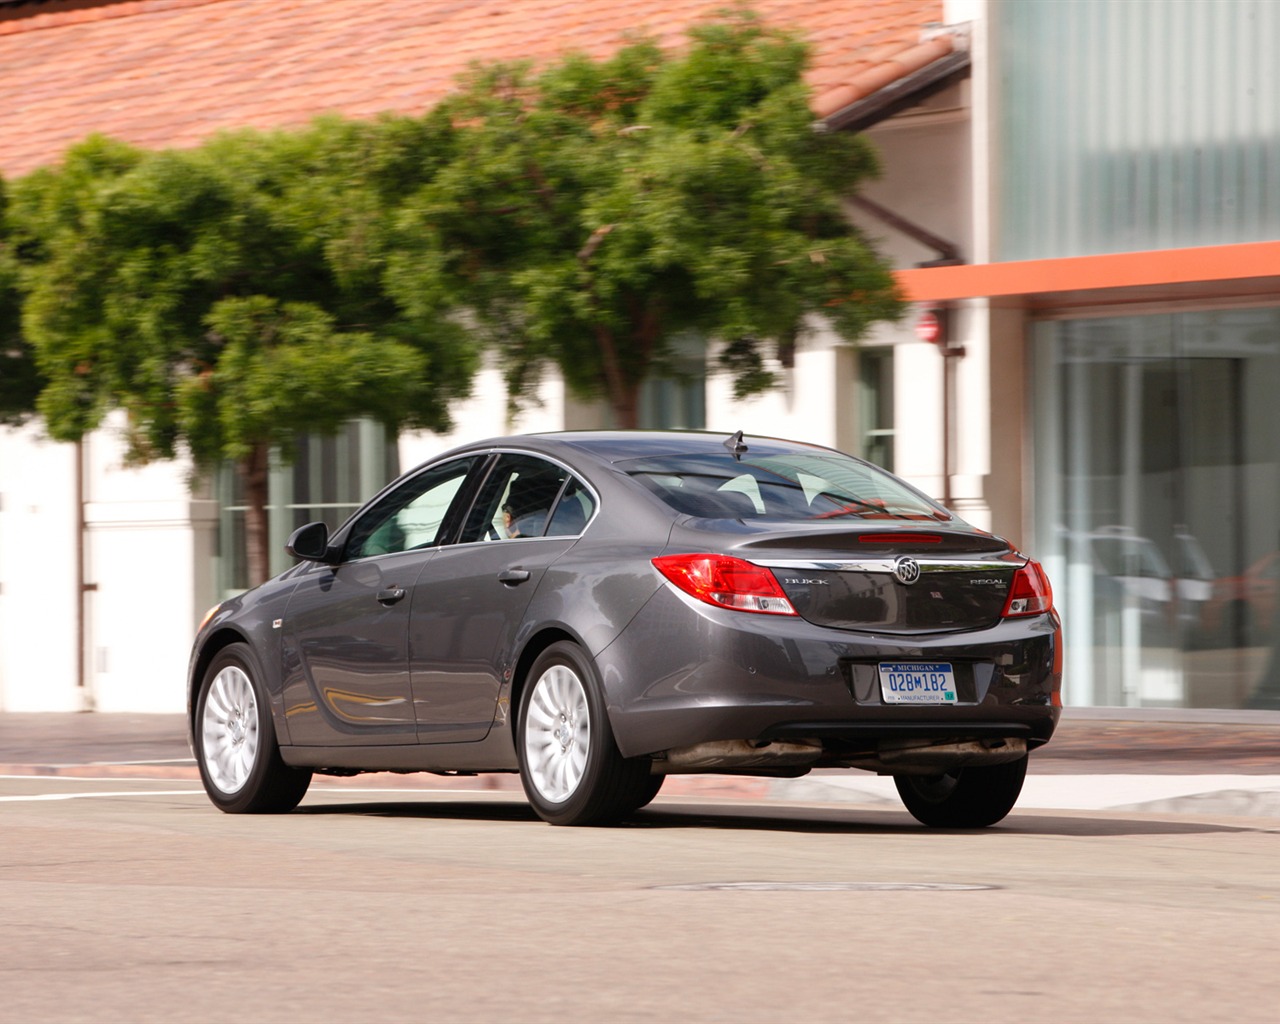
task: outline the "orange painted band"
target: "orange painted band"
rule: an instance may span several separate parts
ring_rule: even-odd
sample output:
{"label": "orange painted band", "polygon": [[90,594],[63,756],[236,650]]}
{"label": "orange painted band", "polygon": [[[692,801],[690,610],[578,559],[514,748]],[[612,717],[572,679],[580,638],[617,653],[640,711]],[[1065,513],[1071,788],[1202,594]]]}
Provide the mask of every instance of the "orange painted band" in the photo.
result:
{"label": "orange painted band", "polygon": [[1280,275],[1280,241],[1263,242],[1039,260],[898,270],[895,275],[905,297],[912,302],[948,301],[969,298],[1045,294],[1076,291],[1272,277]]}

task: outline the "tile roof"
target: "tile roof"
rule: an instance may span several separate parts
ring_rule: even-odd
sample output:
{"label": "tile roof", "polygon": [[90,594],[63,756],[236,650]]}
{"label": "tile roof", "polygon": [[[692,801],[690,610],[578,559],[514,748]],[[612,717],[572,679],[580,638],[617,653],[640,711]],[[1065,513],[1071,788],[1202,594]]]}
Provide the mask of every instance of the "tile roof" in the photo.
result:
{"label": "tile roof", "polygon": [[[30,2],[0,9],[0,174],[11,178],[58,160],[63,150],[93,131],[149,148],[192,146],[221,128],[296,126],[327,110],[362,117],[382,111],[419,112],[451,90],[456,75],[473,60],[528,59],[542,63],[574,49],[602,57],[620,46],[629,32],[644,31],[666,47],[680,47],[686,27],[727,7],[726,0],[131,0],[95,5]],[[922,42],[924,30],[943,21],[943,0],[755,0],[753,6],[768,23],[796,27],[815,48],[809,76],[815,113],[825,117],[952,52],[953,40],[947,34]]]}

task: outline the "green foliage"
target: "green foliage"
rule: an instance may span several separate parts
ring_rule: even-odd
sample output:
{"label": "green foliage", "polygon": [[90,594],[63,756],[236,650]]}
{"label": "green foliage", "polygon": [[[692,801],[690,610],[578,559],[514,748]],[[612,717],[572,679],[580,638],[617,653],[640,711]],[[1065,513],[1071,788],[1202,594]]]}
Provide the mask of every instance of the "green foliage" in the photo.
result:
{"label": "green foliage", "polygon": [[44,383],[36,368],[34,351],[23,336],[20,324],[21,296],[19,288],[19,264],[17,248],[7,223],[7,197],[4,182],[0,179],[0,424],[17,424],[34,412],[36,399]]}
{"label": "green foliage", "polygon": [[406,311],[381,286],[392,236],[392,209],[399,194],[418,188],[447,157],[451,129],[439,119],[388,118],[371,122],[320,121],[301,133],[224,133],[196,150],[144,154],[98,138],[71,149],[62,167],[30,175],[15,188],[14,220],[31,243],[24,325],[48,382],[38,403],[53,437],[74,440],[97,425],[108,408],[121,407],[129,414],[131,456],[141,460],[173,456],[183,443],[202,467],[242,458],[256,445],[282,445],[295,430],[332,431],[351,415],[372,415],[395,427],[445,427],[450,399],[466,392],[476,361],[475,349],[427,295]]}
{"label": "green foliage", "polygon": [[16,184],[12,217],[25,258],[23,332],[34,347],[38,369],[48,378],[36,404],[52,437],[74,441],[98,425],[112,407],[127,412],[128,457],[143,462],[189,452],[199,470],[235,461],[247,495],[246,532],[250,578],[261,581],[268,565],[265,515],[268,449],[288,457],[298,431],[331,432],[352,416],[374,416],[390,427],[446,428],[450,400],[467,392],[478,358],[476,347],[440,305],[444,291],[425,280],[411,303],[397,304],[383,288],[398,196],[419,189],[449,156],[452,128],[440,118],[387,118],[367,123],[321,120],[300,133],[224,133],[195,150],[145,154],[103,139],[91,139],[69,151],[62,167],[36,173]]}
{"label": "green foliage", "polygon": [[[86,239],[100,232],[98,193],[133,168],[144,158],[140,150],[94,135],[70,151],[59,169],[42,169],[14,183],[8,212],[9,236],[17,256],[23,294],[22,335],[35,352],[37,366],[46,383],[36,404],[43,414],[56,409],[55,422],[48,427],[59,438],[76,439],[95,426],[112,404],[93,376],[93,355],[106,333],[97,316],[108,281],[109,260]],[[50,369],[54,359],[62,361],[56,369]]]}
{"label": "green foliage", "polygon": [[226,298],[217,303],[204,320],[222,352],[217,366],[181,380],[175,392],[177,423],[198,461],[209,462],[225,458],[246,460],[263,442],[287,452],[298,432],[334,433],[350,418],[369,414],[393,425],[414,418],[419,395],[417,383],[426,375],[427,358],[418,348],[395,340],[335,330],[334,318],[310,303],[284,303],[259,295],[246,298]]}
{"label": "green foliage", "polygon": [[890,269],[842,213],[840,197],[876,171],[874,155],[859,137],[815,132],[802,76],[807,50],[791,36],[764,28],[748,13],[739,11],[693,31],[694,45],[685,57],[673,60],[648,42],[634,43],[602,63],[575,56],[535,77],[520,64],[476,68],[441,112],[455,125],[450,162],[403,207],[397,250],[388,263],[388,289],[405,305],[423,291],[447,287],[452,301],[470,309],[477,327],[502,355],[512,396],[524,395],[543,364],[554,363],[579,394],[606,394],[622,424],[634,425],[638,386],[664,358],[673,338],[690,332],[724,342],[723,364],[741,397],[773,385],[765,358],[776,355],[785,363],[819,312],[846,338],[857,339],[875,322],[901,313]]}

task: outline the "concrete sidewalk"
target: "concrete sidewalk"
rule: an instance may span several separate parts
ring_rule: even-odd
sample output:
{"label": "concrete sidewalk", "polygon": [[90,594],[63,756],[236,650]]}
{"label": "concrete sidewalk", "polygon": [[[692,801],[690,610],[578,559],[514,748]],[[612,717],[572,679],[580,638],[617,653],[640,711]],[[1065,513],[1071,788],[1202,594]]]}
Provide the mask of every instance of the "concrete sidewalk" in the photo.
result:
{"label": "concrete sidewalk", "polygon": [[[1280,713],[1181,710],[1067,709],[1052,743],[1034,754],[1019,808],[1265,817],[1280,819]],[[94,777],[116,776],[197,779],[181,715],[0,713],[0,774]],[[775,780],[718,776],[680,776],[669,779],[663,792],[685,795],[900,806],[892,780],[857,771],[820,770],[798,779]],[[352,785],[390,785],[397,788],[519,790],[519,780],[509,775],[457,778],[419,774],[407,776],[369,775],[334,783]]]}

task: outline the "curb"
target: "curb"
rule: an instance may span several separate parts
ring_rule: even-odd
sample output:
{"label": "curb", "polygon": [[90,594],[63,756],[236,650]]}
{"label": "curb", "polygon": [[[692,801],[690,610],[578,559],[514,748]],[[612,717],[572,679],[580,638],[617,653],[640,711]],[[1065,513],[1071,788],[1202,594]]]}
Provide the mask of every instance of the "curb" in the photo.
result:
{"label": "curb", "polygon": [[[1045,775],[1028,774],[1016,810],[1057,810],[1075,812],[1119,812],[1164,815],[1226,816],[1280,819],[1280,775],[1166,775],[1105,774]],[[901,806],[892,778],[875,776],[838,777],[824,776],[772,781],[769,799],[811,803],[852,803],[884,807]]]}

